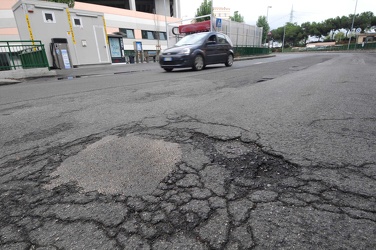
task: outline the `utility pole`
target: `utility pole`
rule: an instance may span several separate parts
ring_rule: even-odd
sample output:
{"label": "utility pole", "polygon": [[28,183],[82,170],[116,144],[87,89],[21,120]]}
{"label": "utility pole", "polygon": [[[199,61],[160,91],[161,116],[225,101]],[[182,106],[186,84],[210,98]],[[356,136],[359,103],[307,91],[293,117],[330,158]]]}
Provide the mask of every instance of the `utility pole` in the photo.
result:
{"label": "utility pole", "polygon": [[293,4],[292,7],[290,14],[290,18],[289,22],[292,23],[293,23],[293,11],[294,13],[293,8]]}
{"label": "utility pole", "polygon": [[[353,29],[355,16],[357,7],[358,0],[356,0],[355,8],[353,17],[352,21],[352,25],[351,27],[349,40],[348,45],[348,50],[349,50],[351,39],[351,33]],[[356,44],[355,45],[356,47]]]}

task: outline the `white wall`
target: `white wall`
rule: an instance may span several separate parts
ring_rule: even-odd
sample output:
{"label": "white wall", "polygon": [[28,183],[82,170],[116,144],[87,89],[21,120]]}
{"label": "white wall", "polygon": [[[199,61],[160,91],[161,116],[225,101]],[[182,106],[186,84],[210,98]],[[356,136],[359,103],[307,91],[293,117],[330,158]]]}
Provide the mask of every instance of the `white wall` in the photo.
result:
{"label": "white wall", "polygon": [[[68,42],[68,46],[72,63],[75,66],[87,64],[98,64],[103,63],[103,55],[100,59],[98,50],[104,48],[105,44],[99,48],[95,45],[93,41],[96,41],[93,26],[100,26],[104,28],[104,24],[102,18],[103,14],[94,12],[70,10],[70,14],[72,23],[73,22],[72,18],[80,14],[84,14],[87,16],[79,16],[82,19],[83,27],[76,27],[72,26],[76,44],[74,44],[73,38],[70,27],[68,16],[66,11],[68,7],[66,4],[28,0],[20,0],[13,8],[14,15],[17,25],[19,34],[21,40],[31,40],[25,16],[27,14],[30,21],[30,25],[34,40],[40,40],[45,45],[47,57],[50,66],[53,66],[53,61],[50,49],[51,38],[66,38]],[[54,18],[54,22],[46,22],[44,17],[45,13],[53,14]],[[89,45],[85,47],[82,46],[82,40],[87,40]],[[110,59],[107,55],[104,61],[110,64]]]}

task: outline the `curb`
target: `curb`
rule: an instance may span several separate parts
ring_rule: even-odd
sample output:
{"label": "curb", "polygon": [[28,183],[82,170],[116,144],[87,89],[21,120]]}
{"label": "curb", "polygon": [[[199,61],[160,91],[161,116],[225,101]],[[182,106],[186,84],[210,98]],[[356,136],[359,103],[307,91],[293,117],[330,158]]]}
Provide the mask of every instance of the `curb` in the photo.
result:
{"label": "curb", "polygon": [[0,79],[0,86],[3,85],[8,85],[20,83],[22,82],[20,80],[10,79]]}
{"label": "curb", "polygon": [[[19,72],[18,73],[18,74],[14,72],[9,72],[13,74],[11,74],[5,75],[5,78],[0,78],[0,86],[3,85],[8,85],[20,83],[23,81],[21,80],[33,79],[38,78],[56,76],[60,76],[53,70],[47,70],[33,71],[23,70]],[[234,61],[252,60],[257,59],[273,57],[277,56],[274,54],[269,54],[267,55],[263,55],[244,57],[238,57],[234,58]]]}
{"label": "curb", "polygon": [[259,59],[273,57],[277,56],[274,54],[269,54],[267,55],[254,56],[248,57],[237,57],[233,59],[236,61],[250,60]]}

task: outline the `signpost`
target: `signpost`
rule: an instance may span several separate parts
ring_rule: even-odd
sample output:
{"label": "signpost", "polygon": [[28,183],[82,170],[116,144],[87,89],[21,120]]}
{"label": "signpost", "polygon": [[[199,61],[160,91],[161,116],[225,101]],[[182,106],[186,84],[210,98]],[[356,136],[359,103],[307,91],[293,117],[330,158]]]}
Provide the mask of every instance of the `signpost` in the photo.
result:
{"label": "signpost", "polygon": [[220,18],[216,18],[216,26],[217,28],[221,28],[222,26],[222,19]]}

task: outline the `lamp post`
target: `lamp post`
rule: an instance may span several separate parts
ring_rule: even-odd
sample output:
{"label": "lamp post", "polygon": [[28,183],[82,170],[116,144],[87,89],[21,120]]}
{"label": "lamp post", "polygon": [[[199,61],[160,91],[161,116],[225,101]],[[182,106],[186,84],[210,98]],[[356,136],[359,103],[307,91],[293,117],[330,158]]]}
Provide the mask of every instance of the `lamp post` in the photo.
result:
{"label": "lamp post", "polygon": [[268,14],[269,8],[272,8],[272,6],[267,6],[267,13],[266,20],[268,23]]}
{"label": "lamp post", "polygon": [[[270,8],[272,8],[272,6],[267,6],[267,11],[266,20],[268,25],[269,25],[268,22],[268,13]],[[269,30],[266,30],[265,42],[263,43],[266,43],[266,41]]]}
{"label": "lamp post", "polygon": [[213,31],[213,27],[214,23],[213,20],[215,16],[214,15],[214,0],[211,0],[211,9],[210,24],[210,31]]}
{"label": "lamp post", "polygon": [[169,36],[168,29],[167,16],[166,1],[167,0],[164,0],[164,11],[165,27],[166,31],[167,45],[167,49],[169,46]]}
{"label": "lamp post", "polygon": [[[356,0],[355,8],[353,17],[352,21],[352,25],[351,27],[349,40],[348,45],[348,50],[349,50],[351,39],[351,33],[353,29],[355,16],[356,12],[356,11],[358,0]],[[356,39],[355,41],[355,47],[356,45]]]}

